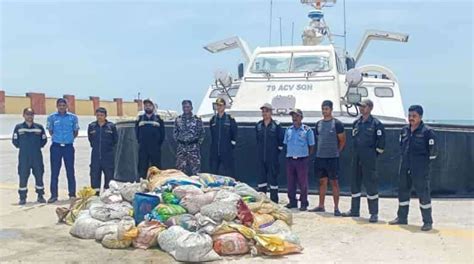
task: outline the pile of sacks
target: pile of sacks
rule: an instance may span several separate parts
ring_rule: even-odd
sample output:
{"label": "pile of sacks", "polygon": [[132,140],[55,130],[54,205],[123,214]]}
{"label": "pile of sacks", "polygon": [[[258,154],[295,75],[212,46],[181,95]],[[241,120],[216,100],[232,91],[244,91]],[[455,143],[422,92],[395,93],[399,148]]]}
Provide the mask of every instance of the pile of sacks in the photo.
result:
{"label": "pile of sacks", "polygon": [[259,255],[275,256],[302,252],[299,239],[290,229],[293,222],[291,211],[270,201],[265,195],[256,191],[245,183],[240,183],[229,177],[209,174],[205,173],[190,177],[177,170],[160,170],[152,166],[148,172],[148,178],[138,183],[122,183],[111,181],[110,188],[97,197],[93,189],[86,187],[79,192],[79,198],[68,208],[57,208],[58,220],[72,226],[70,232],[73,236],[85,239],[94,239],[107,248],[118,249],[132,247],[146,249],[158,247],[173,256],[177,261],[192,262],[200,262],[218,260],[223,256],[250,254],[254,256]]}

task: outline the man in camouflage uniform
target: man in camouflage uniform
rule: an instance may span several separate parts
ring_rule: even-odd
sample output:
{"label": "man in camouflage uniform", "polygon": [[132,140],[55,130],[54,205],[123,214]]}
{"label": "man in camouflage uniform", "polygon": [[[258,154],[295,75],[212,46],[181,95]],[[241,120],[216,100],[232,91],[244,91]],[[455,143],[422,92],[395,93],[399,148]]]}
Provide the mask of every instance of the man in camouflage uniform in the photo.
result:
{"label": "man in camouflage uniform", "polygon": [[177,150],[176,157],[177,155],[176,168],[182,171],[189,175],[195,175],[200,172],[201,162],[200,146],[203,142],[205,133],[202,121],[203,120],[192,113],[193,108],[191,100],[184,100],[182,103],[183,114],[176,118],[173,132],[174,138],[177,143]]}

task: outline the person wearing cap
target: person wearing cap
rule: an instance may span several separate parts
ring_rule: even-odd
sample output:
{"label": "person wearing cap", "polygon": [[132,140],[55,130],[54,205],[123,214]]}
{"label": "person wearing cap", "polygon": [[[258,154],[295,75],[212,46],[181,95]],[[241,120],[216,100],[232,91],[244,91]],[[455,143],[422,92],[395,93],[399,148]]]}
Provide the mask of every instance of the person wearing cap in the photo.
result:
{"label": "person wearing cap", "polygon": [[223,173],[221,174],[228,176],[235,177],[234,172],[234,167],[233,150],[236,146],[237,132],[237,123],[233,117],[225,112],[226,102],[223,98],[217,98],[215,103],[217,112],[210,120],[211,143],[210,158],[210,171],[214,174],[219,174],[219,169],[221,168]]}
{"label": "person wearing cap", "polygon": [[201,118],[193,114],[192,109],[193,111],[192,101],[188,100],[182,100],[182,106],[183,114],[179,116],[175,119],[173,134],[174,138],[177,143],[176,162],[176,168],[182,171],[188,175],[196,175],[200,172],[201,166],[201,158],[200,147],[204,139],[205,132],[202,120]]}
{"label": "person wearing cap", "polygon": [[95,110],[96,117],[96,121],[90,123],[88,127],[88,138],[91,148],[91,160],[90,167],[91,187],[96,191],[96,195],[99,194],[101,186],[101,180],[102,172],[104,175],[104,189],[109,189],[109,182],[114,178],[114,153],[115,147],[118,141],[118,136],[115,124],[107,120],[107,111],[104,107],[100,107]]}
{"label": "person wearing cap", "polygon": [[34,122],[34,111],[30,108],[25,108],[23,111],[24,122],[16,125],[13,132],[12,142],[15,147],[19,149],[18,164],[19,186],[18,192],[19,194],[19,204],[23,206],[26,202],[28,189],[27,188],[28,180],[31,170],[35,178],[35,188],[37,195],[37,202],[42,203],[46,203],[44,196],[44,188],[43,179],[44,167],[42,154],[41,150],[47,142],[47,137],[43,126]]}
{"label": "person wearing cap", "polygon": [[399,174],[399,188],[398,193],[399,205],[397,214],[397,218],[388,223],[392,225],[408,225],[407,219],[409,207],[412,184],[413,184],[418,197],[423,221],[422,231],[428,231],[432,229],[433,220],[432,213],[430,187],[430,176],[429,167],[430,161],[436,159],[437,155],[437,140],[434,131],[422,121],[423,113],[423,108],[419,105],[412,105],[409,109],[409,125],[402,128],[400,136],[401,156],[401,164]]}
{"label": "person wearing cap", "polygon": [[367,193],[368,207],[370,215],[369,222],[374,223],[378,221],[378,190],[376,164],[377,160],[377,156],[384,152],[385,144],[385,130],[383,124],[376,118],[371,115],[373,107],[373,103],[370,99],[366,99],[357,104],[361,113],[361,117],[354,121],[352,128],[352,133],[354,152],[352,163],[353,172],[351,179],[351,191],[352,195],[350,211],[341,214],[345,217],[360,217],[361,186],[363,182]]}
{"label": "person wearing cap", "polygon": [[333,104],[329,99],[322,102],[321,110],[322,109],[323,118],[316,123],[315,132],[317,140],[316,149],[315,170],[315,174],[319,179],[319,205],[313,209],[309,210],[312,212],[325,212],[325,197],[329,180],[331,184],[334,203],[334,216],[341,216],[341,212],[339,210],[339,186],[338,182],[339,164],[339,156],[344,148],[346,140],[343,123],[332,116]]}
{"label": "person wearing cap", "polygon": [[259,192],[266,193],[268,188],[270,189],[270,198],[273,202],[278,203],[278,187],[279,161],[279,155],[283,147],[283,131],[279,122],[272,118],[272,104],[266,103],[260,107],[263,119],[256,124],[256,132],[259,174],[257,187]]}
{"label": "person wearing cap", "polygon": [[300,190],[300,194],[299,198],[300,202],[300,211],[306,211],[308,206],[308,187],[309,157],[314,151],[315,140],[313,130],[308,126],[302,123],[303,113],[300,109],[295,109],[290,112],[293,124],[286,129],[283,143],[287,146],[286,161],[287,183],[289,203],[285,206],[288,208],[297,208],[296,190],[297,190],[296,186],[298,183]]}
{"label": "person wearing cap", "polygon": [[58,197],[58,181],[60,170],[62,165],[62,161],[64,161],[68,185],[68,193],[70,200],[76,199],[76,191],[75,170],[74,166],[75,158],[75,150],[73,145],[74,141],[78,134],[79,128],[78,119],[76,115],[68,111],[67,99],[61,98],[56,100],[57,112],[52,113],[47,120],[47,129],[51,135],[52,141],[50,149],[51,181],[50,186],[51,196],[47,203],[53,203],[57,201]]}
{"label": "person wearing cap", "polygon": [[[135,126],[136,135],[139,146],[138,165],[138,169],[139,177],[146,179],[148,167],[155,166],[161,169],[161,147],[165,137],[165,128],[164,123],[160,116],[155,113],[155,105],[150,99],[146,99],[143,101],[144,107],[144,113],[138,116]],[[138,182],[139,178],[135,180]]]}

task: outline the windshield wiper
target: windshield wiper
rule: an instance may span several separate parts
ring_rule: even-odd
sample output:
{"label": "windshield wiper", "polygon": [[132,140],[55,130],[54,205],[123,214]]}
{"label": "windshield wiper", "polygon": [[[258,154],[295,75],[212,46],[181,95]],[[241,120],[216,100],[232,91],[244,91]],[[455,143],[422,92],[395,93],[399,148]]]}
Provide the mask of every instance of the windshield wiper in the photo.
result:
{"label": "windshield wiper", "polygon": [[306,79],[307,79],[313,75],[313,73],[317,72],[315,71],[305,71],[305,75]]}
{"label": "windshield wiper", "polygon": [[272,75],[269,71],[263,70],[259,71],[262,73],[263,73],[268,80],[272,77]]}

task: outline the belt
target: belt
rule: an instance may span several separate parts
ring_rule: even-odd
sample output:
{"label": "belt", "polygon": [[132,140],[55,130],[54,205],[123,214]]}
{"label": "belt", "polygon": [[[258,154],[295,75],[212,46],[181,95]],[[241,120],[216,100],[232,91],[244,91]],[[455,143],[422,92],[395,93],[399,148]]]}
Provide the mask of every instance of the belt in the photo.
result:
{"label": "belt", "polygon": [[65,147],[67,146],[71,146],[74,144],[70,143],[69,144],[59,143],[53,142],[52,145],[55,146]]}
{"label": "belt", "polygon": [[300,160],[308,158],[307,156],[305,157],[287,157],[287,159],[292,160]]}

